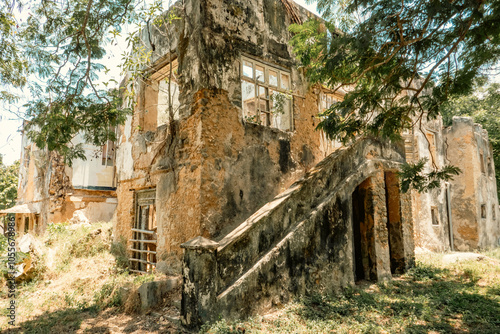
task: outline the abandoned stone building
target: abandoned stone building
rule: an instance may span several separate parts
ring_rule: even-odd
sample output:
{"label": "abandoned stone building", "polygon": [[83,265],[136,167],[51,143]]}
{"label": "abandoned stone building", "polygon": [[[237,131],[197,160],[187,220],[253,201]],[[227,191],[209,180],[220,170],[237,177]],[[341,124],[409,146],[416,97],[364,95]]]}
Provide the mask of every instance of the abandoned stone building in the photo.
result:
{"label": "abandoned stone building", "polygon": [[[85,143],[83,147],[87,160],[75,159],[71,167],[64,163],[64,159],[55,153],[38,148],[31,142],[23,132],[17,202],[14,207],[1,211],[0,214],[14,213],[16,218],[16,230],[20,233],[32,232],[37,233],[44,233],[48,223],[57,223],[70,221],[77,222],[87,222],[110,221],[116,208],[116,193],[114,160],[115,154],[114,142],[110,141],[100,148]],[[78,135],[74,140],[74,144],[84,143],[83,136]]]}
{"label": "abandoned stone building", "polygon": [[[405,134],[405,144],[390,144],[368,139],[349,147],[342,147],[315,130],[319,121],[317,113],[343,97],[320,86],[310,86],[293,56],[288,25],[316,17],[291,1],[279,0],[226,1],[221,0],[187,0],[173,9],[180,18],[165,28],[152,27],[144,32],[145,45],[152,53],[152,64],[145,80],[138,82],[134,113],[119,130],[117,148],[117,189],[118,205],[114,229],[115,238],[128,243],[132,271],[144,272],[154,268],[163,272],[178,271],[178,261],[184,251],[183,321],[188,325],[207,320],[217,314],[231,317],[233,312],[243,314],[287,300],[289,296],[307,291],[335,289],[361,279],[384,279],[404,270],[412,264],[415,245],[435,250],[464,250],[496,245],[499,236],[498,205],[490,147],[485,132],[468,120],[456,119],[451,129],[444,129],[440,120],[428,121],[423,128]],[[400,194],[396,174],[399,166],[407,160],[413,162],[425,156],[436,165],[455,164],[465,172],[454,181],[426,194]]]}
{"label": "abandoned stone building", "polygon": [[[184,274],[182,310],[183,323],[193,326],[221,315],[228,317],[247,314],[284,302],[306,291],[331,291],[359,280],[383,280],[403,271],[413,264],[415,246],[440,251],[485,248],[496,244],[500,235],[498,204],[491,147],[485,131],[468,119],[456,118],[451,128],[443,129],[441,119],[426,122],[422,128],[405,134],[405,143],[389,143],[372,138],[345,147],[327,139],[323,133],[315,130],[319,122],[318,113],[342,98],[342,92],[334,93],[326,87],[310,85],[293,55],[288,25],[317,17],[289,0],[185,0],[172,8],[180,18],[161,28],[150,27],[142,34],[152,62],[145,79],[136,82],[135,111],[117,131],[116,161],[108,149],[114,145],[109,143],[95,156],[96,148],[88,147],[88,161],[76,161],[71,169],[57,158],[24,143],[18,210],[18,229],[23,230],[37,214],[47,221],[65,221],[81,210],[90,221],[110,218],[116,205],[113,228],[115,242],[125,242],[130,252],[130,270],[137,272],[157,271]],[[413,162],[429,157],[428,168],[450,164],[461,167],[463,173],[448,184],[425,194],[400,192],[396,173],[405,161]]]}
{"label": "abandoned stone building", "polygon": [[428,158],[427,171],[431,170],[433,162],[439,169],[448,164],[461,168],[461,174],[439,188],[424,193],[412,192],[412,208],[415,233],[415,243],[417,247],[437,251],[469,251],[488,248],[497,245],[500,240],[500,223],[497,219],[498,213],[498,203],[492,147],[489,142],[487,133],[479,124],[474,124],[470,118],[464,117],[453,117],[453,125],[444,129],[440,118],[426,122],[423,130],[417,129],[410,134],[406,134],[406,161],[415,162],[419,159]]}

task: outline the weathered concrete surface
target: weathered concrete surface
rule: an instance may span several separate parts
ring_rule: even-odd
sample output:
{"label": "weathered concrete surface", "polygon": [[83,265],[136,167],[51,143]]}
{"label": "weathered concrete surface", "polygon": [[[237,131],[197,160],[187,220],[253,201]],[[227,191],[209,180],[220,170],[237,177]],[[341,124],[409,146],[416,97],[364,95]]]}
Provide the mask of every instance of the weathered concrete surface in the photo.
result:
{"label": "weathered concrete surface", "polygon": [[[174,55],[178,64],[179,102],[178,120],[173,127],[169,125],[158,126],[158,93],[153,82],[140,84],[135,102],[135,112],[120,129],[117,157],[118,189],[118,211],[114,228],[116,240],[123,236],[130,239],[135,214],[133,191],[156,187],[157,225],[159,259],[163,262],[181,255],[180,244],[198,235],[217,240],[294,182],[329,153],[321,142],[321,133],[314,130],[318,123],[318,92],[310,88],[295,64],[288,41],[291,36],[286,28],[292,19],[280,0],[224,1],[200,0],[187,0],[182,10],[175,9],[179,18],[169,32],[150,29],[152,55],[152,76]],[[242,113],[241,63],[242,55],[290,72],[293,122],[292,131],[283,131],[244,121]],[[305,12],[299,9],[299,15],[305,16]]]}
{"label": "weathered concrete surface", "polygon": [[480,125],[476,124],[469,117],[453,117],[453,126],[447,129],[446,135],[448,146],[447,157],[451,164],[457,166],[462,170],[462,174],[451,182],[453,235],[455,250],[460,251],[468,251],[487,248],[497,245],[500,235],[500,230],[497,192],[495,178],[495,171],[492,156],[493,152],[488,140],[488,134]]}
{"label": "weathered concrete surface", "polygon": [[167,297],[170,292],[179,286],[180,280],[176,278],[168,279],[167,280],[147,282],[142,284],[138,289],[137,292],[141,301],[141,310],[146,310],[162,304]]}
{"label": "weathered concrete surface", "polygon": [[[415,238],[416,246],[440,252],[450,250],[450,237],[447,202],[447,184],[442,184],[439,188],[423,193],[419,193],[414,190],[411,191],[415,232]],[[441,116],[434,120],[425,120],[421,128],[414,128],[411,133],[406,136],[406,158],[408,163],[415,163],[420,159],[426,158],[428,159],[423,172],[428,173],[433,170],[433,162],[437,168],[441,168],[450,163],[446,157],[447,150],[446,137],[443,131],[443,125]],[[434,210],[436,220],[433,225],[432,218],[432,210]]]}
{"label": "weathered concrete surface", "polygon": [[[302,179],[259,210],[219,242],[218,248],[197,253],[193,250],[185,252],[183,296],[187,297],[182,307],[183,323],[192,326],[217,317],[238,318],[288,301],[291,297],[314,291],[329,292],[354,283],[352,220],[352,194],[355,188],[366,179],[372,180],[372,217],[375,228],[373,257],[376,263],[375,279],[383,280],[391,277],[391,262],[388,237],[384,171],[395,171],[400,163],[404,161],[403,150],[394,148],[376,141],[366,140],[349,148],[345,148],[329,156],[314,168]],[[404,267],[411,266],[413,259],[413,230],[411,226],[411,213],[401,211],[403,229],[402,242],[404,249]],[[409,204],[401,204],[402,210],[409,210]],[[407,197],[400,197],[399,201],[409,201]],[[214,291],[218,293],[214,302]]]}

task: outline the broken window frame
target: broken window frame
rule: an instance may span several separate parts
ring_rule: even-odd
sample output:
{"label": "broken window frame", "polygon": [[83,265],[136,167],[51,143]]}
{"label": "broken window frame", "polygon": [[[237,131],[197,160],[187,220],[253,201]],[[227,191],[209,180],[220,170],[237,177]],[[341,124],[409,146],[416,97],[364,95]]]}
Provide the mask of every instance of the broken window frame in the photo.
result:
{"label": "broken window frame", "polygon": [[134,224],[132,230],[132,239],[129,239],[131,255],[129,259],[129,271],[139,273],[150,273],[155,269],[157,261],[157,252],[156,254],[157,238],[156,211],[156,189],[148,189],[135,191],[135,215]]}
{"label": "broken window frame", "polygon": [[[326,89],[322,89],[319,94],[318,99],[318,109],[320,114],[324,113],[328,109],[334,104],[340,102],[340,98]],[[323,141],[327,144],[326,150],[329,151],[337,149],[342,147],[342,143],[338,141],[329,139],[323,129],[319,131]],[[326,117],[320,116],[321,121]]]}
{"label": "broken window frame", "polygon": [[[169,107],[168,102],[168,87],[166,91],[161,88],[162,81],[168,83],[170,86],[170,101],[172,105],[173,109],[174,119],[179,119],[179,111],[180,103],[178,98],[180,89],[179,82],[177,78],[178,70],[178,62],[177,58],[173,58],[172,60],[164,65],[159,69],[152,74],[150,78],[151,82],[155,84],[158,88],[158,102],[156,107],[157,113],[157,127],[168,124],[168,111]],[[167,98],[167,104],[165,108],[160,108],[160,95],[163,91]],[[167,120],[163,121],[161,116],[163,112],[166,116]],[[170,78],[170,73],[173,75]]]}
{"label": "broken window frame", "polygon": [[[292,131],[293,127],[293,97],[291,94],[291,71],[283,68],[277,65],[271,64],[251,58],[246,56],[242,56],[240,64],[240,76],[242,88],[242,107],[243,117],[246,122],[254,123],[268,127],[277,128],[284,131]],[[278,119],[280,113],[273,105],[272,92],[286,95],[284,99],[288,99],[283,106],[288,110],[283,110],[282,114],[287,114],[289,121],[285,128],[280,126]],[[245,107],[245,101],[243,101],[243,86],[244,82],[248,83],[253,85],[253,97],[249,98],[255,100],[255,106],[253,111],[247,111]],[[252,77],[245,75],[245,62],[251,63],[252,73]],[[261,67],[263,70],[263,80],[258,80],[256,67]],[[276,85],[270,83],[270,72],[276,73]],[[283,77],[289,77],[286,83],[283,81]],[[255,113],[251,116],[250,112]]]}

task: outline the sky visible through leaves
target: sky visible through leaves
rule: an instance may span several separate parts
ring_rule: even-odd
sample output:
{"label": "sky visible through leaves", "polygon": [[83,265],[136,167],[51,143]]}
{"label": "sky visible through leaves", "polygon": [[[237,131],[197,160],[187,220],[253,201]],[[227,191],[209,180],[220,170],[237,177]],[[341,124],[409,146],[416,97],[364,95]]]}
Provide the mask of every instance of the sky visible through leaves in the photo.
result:
{"label": "sky visible through leaves", "polygon": [[[9,165],[20,158],[21,146],[21,135],[20,131],[22,127],[22,120],[7,111],[3,108],[0,108],[0,152],[3,156],[4,165]],[[105,75],[105,80],[113,79],[120,83],[121,76],[120,71],[117,65],[120,63],[122,54],[126,51],[126,45],[125,38],[130,28],[126,27],[123,31],[121,36],[118,41],[109,46],[107,55],[101,61],[110,71]],[[298,4],[307,9],[317,14],[316,8],[316,4],[306,4],[306,0],[293,0]],[[500,77],[498,76],[492,80],[496,82],[500,82]],[[100,79],[104,79],[104,74],[102,74]],[[18,103],[21,105],[24,103]]]}

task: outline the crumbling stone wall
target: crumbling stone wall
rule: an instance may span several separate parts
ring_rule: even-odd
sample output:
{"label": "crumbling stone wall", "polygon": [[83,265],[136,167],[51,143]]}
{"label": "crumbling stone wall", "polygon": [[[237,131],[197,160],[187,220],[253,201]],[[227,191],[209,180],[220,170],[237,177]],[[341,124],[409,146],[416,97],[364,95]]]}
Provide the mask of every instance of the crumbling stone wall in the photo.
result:
{"label": "crumbling stone wall", "polygon": [[488,134],[480,125],[476,124],[469,117],[453,117],[453,124],[446,132],[448,146],[447,157],[452,165],[456,165],[462,170],[462,174],[451,182],[453,237],[455,249],[459,251],[468,251],[480,248],[487,248],[497,245],[500,235],[500,227],[498,213],[498,203],[494,165],[492,161],[492,149],[488,139]]}
{"label": "crumbling stone wall", "polygon": [[[286,28],[292,19],[280,0],[227,1],[223,0],[185,0],[184,7],[179,6],[174,9],[180,18],[160,33],[154,29],[144,33],[152,50],[153,69],[159,69],[174,56],[178,64],[179,100],[180,104],[179,117],[174,126],[156,126],[158,96],[153,84],[146,82],[140,85],[135,101],[136,111],[121,128],[118,152],[118,206],[115,236],[130,238],[134,219],[133,191],[148,188],[156,188],[159,260],[169,257],[173,253],[180,255],[180,244],[198,235],[217,239],[247,218],[261,206],[291,184],[329,153],[322,151],[320,133],[314,130],[318,123],[318,96],[307,83],[297,67],[288,42],[291,35]],[[291,71],[293,123],[292,131],[284,131],[246,122],[242,116],[241,56],[251,57]],[[165,33],[169,33],[171,44],[166,42]]]}
{"label": "crumbling stone wall", "polygon": [[[421,193],[414,190],[411,191],[414,223],[415,227],[415,240],[416,246],[425,249],[436,251],[446,251],[451,249],[450,240],[447,193],[447,184],[442,184],[439,188]],[[445,135],[443,129],[442,119],[439,117],[434,120],[424,121],[421,126],[414,128],[410,134],[406,135],[406,158],[408,163],[415,163],[421,159],[426,158],[427,162],[423,172],[427,173],[433,170],[434,166],[439,169],[450,163],[446,156],[447,145]]]}
{"label": "crumbling stone wall", "polygon": [[342,149],[323,160],[302,179],[263,207],[221,240],[217,242],[198,237],[184,244],[185,252],[183,269],[184,281],[182,307],[182,320],[186,325],[195,327],[203,322],[216,319],[220,316],[227,318],[239,318],[287,302],[291,297],[313,292],[329,292],[354,283],[353,235],[352,226],[360,222],[353,219],[352,198],[355,188],[360,184],[366,184],[365,189],[370,195],[365,198],[366,220],[371,220],[373,247],[364,257],[373,259],[373,279],[384,280],[391,277],[391,259],[401,260],[401,269],[404,270],[413,264],[413,232],[408,195],[391,196],[391,201],[398,201],[398,213],[402,228],[400,232],[401,244],[400,254],[395,255],[389,245],[388,214],[394,220],[393,213],[387,210],[386,189],[387,172],[394,172],[403,160],[403,150],[372,140],[366,140],[350,147]]}
{"label": "crumbling stone wall", "polygon": [[51,216],[50,220],[56,222],[64,221],[62,214],[65,209],[64,207],[67,193],[71,192],[72,188],[69,177],[66,172],[66,165],[64,162],[64,157],[55,152],[51,152],[49,155],[49,162],[50,166],[49,170],[50,174],[50,180],[48,192],[50,204],[49,211]]}

